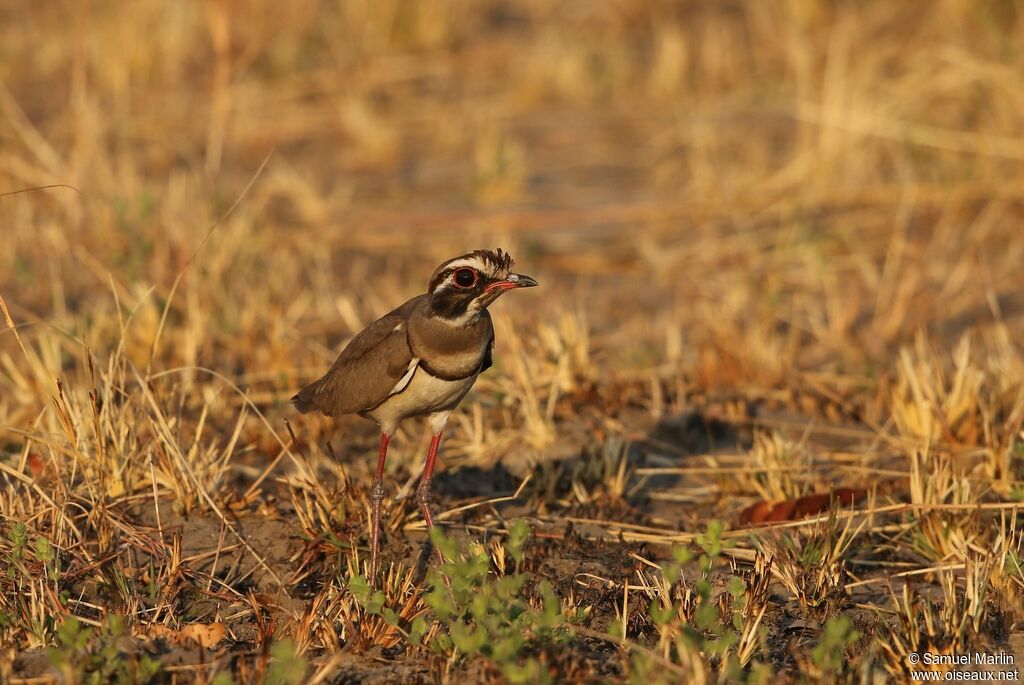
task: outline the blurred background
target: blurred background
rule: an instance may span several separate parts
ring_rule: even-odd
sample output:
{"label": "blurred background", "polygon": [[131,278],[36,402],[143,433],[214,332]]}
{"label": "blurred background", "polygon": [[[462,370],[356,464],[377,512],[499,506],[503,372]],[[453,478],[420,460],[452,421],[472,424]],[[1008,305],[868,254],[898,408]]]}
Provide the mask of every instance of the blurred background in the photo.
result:
{"label": "blurred background", "polygon": [[[48,372],[83,370],[82,344],[102,356],[117,347],[137,368],[185,369],[173,382],[189,398],[201,365],[234,380],[271,411],[330,362],[346,339],[380,314],[421,291],[437,262],[477,247],[503,247],[544,287],[495,306],[499,336],[497,380],[536,423],[535,445],[551,442],[555,400],[587,383],[680,381],[692,389],[728,388],[757,395],[809,393],[869,415],[902,347],[924,330],[928,344],[949,350],[970,329],[997,347],[1021,332],[1024,174],[1024,23],[1013,1],[833,2],[824,0],[679,2],[317,1],[96,2],[7,2],[0,10],[0,192],[61,183],[66,186],[0,197],[0,290]],[[0,404],[3,423],[19,426],[38,410],[36,394],[12,361],[13,339],[1,337],[10,391]],[[641,392],[660,412],[664,392]]]}

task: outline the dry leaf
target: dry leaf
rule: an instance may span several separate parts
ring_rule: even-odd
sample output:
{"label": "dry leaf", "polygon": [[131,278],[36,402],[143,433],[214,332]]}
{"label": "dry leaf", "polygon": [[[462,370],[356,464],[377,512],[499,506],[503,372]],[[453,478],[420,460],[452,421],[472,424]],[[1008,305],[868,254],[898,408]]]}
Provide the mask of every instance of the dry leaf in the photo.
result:
{"label": "dry leaf", "polygon": [[194,642],[205,648],[212,648],[222,641],[226,634],[226,626],[220,621],[207,624],[197,623],[187,624],[178,630],[162,624],[153,625],[146,627],[144,633],[151,638],[162,638],[173,644],[182,644],[190,642]]}
{"label": "dry leaf", "polygon": [[850,506],[867,495],[865,489],[838,488],[830,494],[813,494],[799,498],[772,502],[766,501],[759,502],[744,509],[739,516],[740,525],[770,523],[795,520],[820,513],[827,510],[831,499],[841,506]]}
{"label": "dry leaf", "polygon": [[183,638],[193,640],[203,647],[208,648],[215,646],[224,639],[226,632],[225,625],[221,622],[214,622],[209,624],[202,624],[196,623],[187,625],[182,628],[180,633]]}

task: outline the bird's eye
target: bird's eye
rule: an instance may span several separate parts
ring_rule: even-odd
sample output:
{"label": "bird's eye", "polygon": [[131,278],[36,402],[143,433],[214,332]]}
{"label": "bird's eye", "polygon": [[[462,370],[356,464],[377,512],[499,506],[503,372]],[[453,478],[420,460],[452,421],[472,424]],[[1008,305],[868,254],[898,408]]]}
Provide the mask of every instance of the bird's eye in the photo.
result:
{"label": "bird's eye", "polygon": [[475,270],[468,268],[462,268],[455,271],[454,276],[454,281],[457,286],[464,288],[469,288],[476,284],[477,280],[477,273]]}

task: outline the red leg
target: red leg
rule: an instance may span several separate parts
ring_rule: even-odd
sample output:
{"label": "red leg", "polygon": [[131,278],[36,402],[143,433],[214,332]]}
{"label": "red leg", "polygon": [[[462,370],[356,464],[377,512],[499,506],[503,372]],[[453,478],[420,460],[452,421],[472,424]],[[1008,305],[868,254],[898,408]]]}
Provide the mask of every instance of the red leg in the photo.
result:
{"label": "red leg", "polygon": [[389,440],[389,434],[382,431],[378,463],[370,494],[372,506],[370,584],[375,589],[378,564],[380,528],[380,515],[381,503],[384,497],[383,476]]}
{"label": "red leg", "polygon": [[[433,528],[434,524],[430,506],[432,498],[430,488],[442,432],[437,432],[432,438],[427,457],[417,491],[418,499],[422,514],[428,526],[428,530]],[[440,549],[435,548],[439,563],[444,564],[444,559]]]}

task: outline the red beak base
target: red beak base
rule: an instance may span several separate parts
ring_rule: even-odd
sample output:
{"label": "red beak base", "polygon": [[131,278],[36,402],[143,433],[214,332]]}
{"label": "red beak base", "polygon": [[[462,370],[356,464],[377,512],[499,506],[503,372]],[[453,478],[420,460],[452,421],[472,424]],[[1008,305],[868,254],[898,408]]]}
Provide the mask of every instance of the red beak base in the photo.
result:
{"label": "red beak base", "polygon": [[519,274],[510,274],[506,280],[499,281],[492,283],[485,287],[484,292],[489,292],[495,290],[505,291],[518,288],[533,287],[540,285],[532,277]]}

